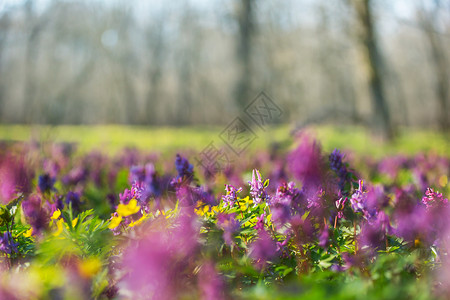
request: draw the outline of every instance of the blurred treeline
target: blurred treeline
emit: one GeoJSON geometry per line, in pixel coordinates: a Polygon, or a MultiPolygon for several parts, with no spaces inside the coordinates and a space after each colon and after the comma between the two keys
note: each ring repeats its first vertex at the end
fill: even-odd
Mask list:
{"type": "Polygon", "coordinates": [[[430,0],[282,0],[180,0],[64,1],[60,0],[22,1],[0,1],[0,122],[5,123],[93,124],[99,123],[150,124],[154,125],[227,124],[263,89],[284,111],[283,120],[301,125],[317,122],[324,122],[371,125],[380,124],[386,127],[408,126],[449,129],[450,2],[430,0]]]}

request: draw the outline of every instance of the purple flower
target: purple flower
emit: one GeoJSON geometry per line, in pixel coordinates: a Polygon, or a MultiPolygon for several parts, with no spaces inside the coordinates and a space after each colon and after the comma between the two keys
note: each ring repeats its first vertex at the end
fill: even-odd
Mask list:
{"type": "Polygon", "coordinates": [[[54,187],[53,186],[56,180],[46,173],[47,174],[40,175],[38,178],[38,188],[41,193],[49,192],[50,191],[54,189],[54,187]]]}
{"type": "Polygon", "coordinates": [[[40,195],[31,195],[27,200],[22,203],[22,207],[25,218],[28,223],[33,227],[33,231],[37,233],[41,232],[47,228],[50,220],[49,212],[42,207],[42,201],[40,195]]]}
{"type": "Polygon", "coordinates": [[[232,207],[235,203],[237,200],[237,196],[236,194],[242,191],[242,188],[237,189],[233,186],[231,185],[225,184],[226,195],[222,196],[222,199],[224,203],[225,207],[228,206],[232,207]]]}
{"type": "Polygon", "coordinates": [[[162,194],[162,186],[161,181],[157,173],[153,164],[147,164],[145,167],[145,181],[144,179],[145,185],[145,193],[147,197],[151,196],[158,197],[162,194]]]}
{"type": "Polygon", "coordinates": [[[359,187],[353,194],[350,199],[351,206],[353,211],[356,212],[363,212],[365,209],[366,196],[363,185],[363,181],[359,179],[359,187]]]}
{"type": "Polygon", "coordinates": [[[226,243],[230,246],[234,245],[233,237],[240,229],[240,223],[239,221],[235,219],[235,215],[233,214],[219,214],[217,218],[217,223],[218,227],[222,229],[224,231],[223,234],[223,238],[226,243]]]}
{"type": "Polygon", "coordinates": [[[176,157],[175,163],[176,169],[178,173],[178,178],[182,178],[187,179],[190,181],[193,177],[193,171],[194,167],[192,164],[191,165],[187,159],[177,154],[176,157]]]}
{"type": "Polygon", "coordinates": [[[319,243],[318,245],[323,248],[325,248],[329,242],[329,231],[328,227],[324,227],[321,231],[319,235],[319,243]]]}
{"type": "Polygon", "coordinates": [[[395,156],[393,157],[388,157],[384,159],[379,163],[378,168],[379,172],[386,174],[394,180],[397,176],[402,167],[406,166],[407,160],[404,156],[395,156]]]}
{"type": "Polygon", "coordinates": [[[200,202],[205,205],[215,205],[218,203],[214,197],[210,192],[205,190],[205,188],[201,186],[195,187],[187,185],[181,185],[176,188],[176,195],[181,207],[191,207],[200,202]]]}
{"type": "Polygon", "coordinates": [[[79,194],[75,192],[69,191],[66,195],[65,203],[69,206],[70,205],[71,205],[73,212],[77,213],[81,212],[81,203],[79,194]]]}
{"type": "Polygon", "coordinates": [[[0,251],[7,254],[17,253],[17,247],[19,244],[14,242],[10,232],[8,231],[6,232],[4,232],[3,235],[0,235],[0,251]]]}
{"type": "Polygon", "coordinates": [[[309,243],[314,241],[315,239],[315,230],[311,222],[310,218],[306,218],[306,219],[299,215],[296,215],[291,218],[290,223],[292,230],[293,235],[294,233],[295,242],[299,245],[301,245],[309,243]]]}
{"type": "Polygon", "coordinates": [[[321,183],[323,174],[323,168],[320,145],[314,140],[305,134],[300,137],[300,145],[288,155],[289,167],[294,176],[303,183],[303,186],[308,193],[313,192],[313,194],[321,183]]]}
{"type": "Polygon", "coordinates": [[[285,184],[279,186],[276,193],[275,197],[271,198],[270,205],[274,206],[278,206],[278,204],[282,204],[288,207],[293,212],[291,213],[303,214],[307,206],[307,200],[304,192],[294,187],[296,183],[290,182],[288,184],[284,183],[285,184]]]}
{"type": "Polygon", "coordinates": [[[87,178],[88,172],[84,167],[78,166],[80,167],[73,168],[67,175],[62,178],[62,182],[66,185],[76,185],[81,182],[86,180],[87,178]]]}
{"type": "Polygon", "coordinates": [[[345,207],[345,203],[347,202],[348,198],[346,197],[341,197],[340,199],[335,202],[336,207],[338,211],[338,218],[343,218],[343,211],[345,207]]]}
{"type": "Polygon", "coordinates": [[[131,199],[135,199],[141,203],[141,204],[146,201],[143,198],[144,191],[143,184],[140,182],[134,182],[132,185],[130,190],[126,189],[125,188],[124,192],[119,194],[119,197],[120,203],[124,204],[128,204],[128,203],[131,199]]]}
{"type": "Polygon", "coordinates": [[[290,206],[286,204],[282,203],[276,203],[271,206],[272,217],[271,218],[272,222],[274,223],[276,227],[279,231],[290,221],[292,214],[292,210],[290,206]]]}
{"type": "Polygon", "coordinates": [[[380,212],[370,221],[365,222],[362,227],[359,239],[361,246],[368,246],[368,251],[374,251],[378,249],[384,249],[386,245],[386,235],[392,231],[392,230],[388,216],[384,212],[380,212]]]}
{"type": "Polygon", "coordinates": [[[262,230],[264,230],[264,227],[266,214],[265,212],[258,217],[256,217],[257,221],[256,226],[255,224],[255,229],[259,231],[262,230]]]}
{"type": "Polygon", "coordinates": [[[281,242],[279,241],[276,242],[277,247],[276,252],[282,257],[289,257],[289,250],[287,247],[290,237],[289,235],[285,240],[281,242]]]}
{"type": "Polygon", "coordinates": [[[196,266],[195,262],[197,258],[199,226],[195,217],[187,210],[181,210],[180,215],[172,225],[164,221],[157,224],[162,227],[153,226],[152,230],[147,233],[147,236],[134,242],[126,249],[124,254],[123,269],[128,272],[124,279],[124,283],[132,294],[131,298],[148,299],[177,299],[191,286],[195,283],[192,275],[196,266]]]}
{"type": "Polygon", "coordinates": [[[252,173],[252,180],[248,182],[250,185],[250,194],[252,195],[254,203],[257,204],[261,203],[263,200],[270,201],[270,197],[268,195],[265,190],[266,188],[262,180],[260,172],[258,170],[254,169],[252,173]]]}
{"type": "Polygon", "coordinates": [[[429,209],[436,208],[440,208],[448,206],[448,199],[444,198],[442,194],[437,191],[436,192],[431,188],[427,188],[425,195],[422,199],[422,203],[425,204],[426,208],[429,209]]]}
{"type": "Polygon", "coordinates": [[[24,157],[15,157],[11,155],[6,155],[2,157],[0,153],[0,201],[4,203],[8,203],[16,197],[18,193],[22,193],[26,194],[31,191],[31,181],[33,174],[27,167],[24,161],[24,157]]]}
{"type": "Polygon", "coordinates": [[[145,180],[146,176],[145,168],[143,166],[137,165],[135,165],[130,168],[128,180],[130,184],[133,184],[135,182],[142,182],[145,180]]]}
{"type": "Polygon", "coordinates": [[[201,299],[206,300],[219,300],[226,299],[224,279],[222,277],[217,271],[212,261],[206,261],[202,266],[199,273],[198,278],[198,282],[199,288],[201,295],[201,299]]]}
{"type": "Polygon", "coordinates": [[[337,175],[339,179],[339,183],[338,184],[341,191],[343,191],[346,183],[348,180],[349,173],[348,173],[346,165],[343,162],[343,156],[338,149],[336,149],[330,154],[329,159],[330,163],[330,167],[337,175]]]}
{"type": "Polygon", "coordinates": [[[413,210],[406,212],[401,211],[395,215],[396,227],[394,231],[396,235],[397,235],[403,238],[407,241],[413,242],[417,240],[424,241],[428,243],[432,243],[434,241],[433,226],[436,220],[434,220],[431,214],[427,212],[424,206],[420,205],[416,205],[413,210]]]}
{"type": "Polygon", "coordinates": [[[260,230],[258,233],[258,237],[250,246],[249,252],[249,256],[254,260],[255,264],[258,269],[263,269],[268,262],[276,257],[277,250],[277,246],[275,241],[271,237],[265,230],[260,230]]]}

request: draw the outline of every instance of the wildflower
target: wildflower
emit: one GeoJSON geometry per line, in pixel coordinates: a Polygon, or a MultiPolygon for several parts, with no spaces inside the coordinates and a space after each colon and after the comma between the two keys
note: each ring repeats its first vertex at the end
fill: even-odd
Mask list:
{"type": "Polygon", "coordinates": [[[78,265],[78,270],[80,274],[83,278],[85,278],[89,279],[98,274],[101,269],[102,265],[101,261],[97,258],[88,258],[88,259],[81,261],[78,265]]]}
{"type": "Polygon", "coordinates": [[[14,242],[10,232],[8,231],[6,232],[4,232],[3,235],[0,235],[0,251],[7,254],[17,253],[17,248],[19,244],[14,242]]]}
{"type": "Polygon", "coordinates": [[[63,229],[63,227],[64,219],[61,218],[56,221],[57,230],[53,233],[53,236],[57,237],[58,236],[62,233],[63,229]]]}
{"type": "Polygon", "coordinates": [[[175,163],[176,169],[178,173],[178,177],[176,178],[182,178],[187,179],[190,181],[193,176],[193,165],[189,163],[189,161],[185,158],[177,154],[176,157],[175,163]]]}
{"type": "Polygon", "coordinates": [[[72,185],[74,186],[81,182],[85,181],[87,179],[88,171],[84,167],[80,166],[73,168],[69,173],[62,178],[62,182],[66,185],[72,185]]]}
{"type": "Polygon", "coordinates": [[[339,179],[339,183],[338,184],[341,191],[343,191],[346,183],[348,180],[349,173],[348,173],[346,165],[343,162],[343,156],[338,149],[336,149],[329,155],[330,168],[335,172],[339,179]]]}
{"type": "Polygon", "coordinates": [[[249,255],[255,262],[256,267],[259,269],[263,269],[267,263],[267,262],[276,257],[277,247],[276,243],[265,230],[259,230],[258,234],[258,238],[250,245],[249,255]]]}
{"type": "Polygon", "coordinates": [[[32,226],[34,232],[38,234],[47,228],[50,220],[48,211],[42,207],[42,201],[39,195],[34,194],[30,196],[27,200],[22,203],[22,207],[23,213],[27,222],[32,226]]]}
{"type": "Polygon", "coordinates": [[[264,229],[265,219],[266,214],[264,211],[264,213],[260,215],[260,216],[256,218],[257,220],[257,224],[256,222],[255,229],[258,230],[262,230],[264,229]]]}
{"type": "Polygon", "coordinates": [[[145,169],[143,166],[135,165],[130,168],[129,176],[128,179],[130,184],[132,184],[135,182],[143,182],[145,179],[145,169]]]}
{"type": "Polygon", "coordinates": [[[137,200],[135,199],[131,199],[128,204],[119,204],[117,208],[117,213],[121,216],[126,217],[136,213],[139,212],[140,208],[141,207],[137,205],[137,200]]]}
{"type": "Polygon", "coordinates": [[[180,298],[181,294],[185,292],[192,283],[192,275],[194,272],[194,265],[190,262],[195,261],[198,250],[198,238],[199,228],[195,217],[185,211],[174,221],[174,226],[168,229],[168,224],[161,223],[162,228],[157,228],[147,233],[148,235],[143,238],[132,243],[125,251],[123,265],[128,272],[124,278],[124,283],[132,294],[131,298],[148,299],[159,299],[164,300],[180,298]]]}
{"type": "Polygon", "coordinates": [[[329,241],[329,231],[328,227],[324,227],[321,231],[319,235],[319,244],[318,244],[320,247],[325,248],[327,245],[329,241]]]}
{"type": "Polygon", "coordinates": [[[348,199],[347,197],[341,197],[340,199],[335,202],[336,207],[338,211],[338,218],[343,218],[343,211],[346,203],[348,199]]]}
{"type": "Polygon", "coordinates": [[[16,198],[18,193],[28,194],[31,190],[31,180],[34,174],[28,169],[23,157],[14,157],[11,155],[4,157],[0,157],[0,201],[5,204],[16,198]]]}
{"type": "Polygon", "coordinates": [[[141,224],[147,217],[147,215],[144,215],[136,221],[131,222],[128,226],[129,227],[133,227],[141,224]]]}
{"type": "Polygon", "coordinates": [[[444,207],[448,206],[448,199],[444,198],[442,194],[437,191],[435,191],[431,188],[427,188],[425,195],[422,199],[422,203],[425,204],[425,205],[427,209],[435,208],[444,207]]]}
{"type": "Polygon", "coordinates": [[[58,208],[57,210],[55,210],[51,217],[52,220],[56,220],[61,216],[61,212],[58,208]]]}
{"type": "Polygon", "coordinates": [[[323,174],[323,169],[320,145],[315,140],[311,140],[308,135],[302,135],[300,138],[300,143],[298,147],[289,154],[288,158],[290,170],[295,177],[302,182],[307,193],[314,192],[321,183],[323,174]]]}
{"type": "Polygon", "coordinates": [[[112,218],[111,217],[110,224],[108,226],[109,229],[114,229],[119,226],[122,220],[122,216],[116,213],[115,214],[112,218]]]}
{"type": "Polygon", "coordinates": [[[31,237],[33,233],[33,229],[32,227],[25,232],[23,234],[24,237],[31,237]]]}
{"type": "Polygon", "coordinates": [[[378,167],[378,171],[381,173],[387,174],[391,179],[395,179],[398,175],[401,169],[406,166],[407,162],[407,159],[403,156],[400,155],[396,156],[384,158],[379,164],[378,167]]]}
{"type": "Polygon", "coordinates": [[[240,223],[239,221],[235,219],[235,214],[219,214],[217,218],[217,223],[218,227],[222,229],[224,231],[223,234],[223,238],[226,243],[231,247],[234,243],[233,238],[234,234],[238,232],[240,228],[240,223]]]}
{"type": "Polygon", "coordinates": [[[412,210],[408,211],[402,211],[398,212],[395,216],[396,226],[395,231],[394,229],[395,234],[403,238],[407,241],[413,242],[414,240],[419,239],[430,243],[434,241],[433,228],[435,221],[430,213],[426,209],[426,208],[420,205],[416,205],[412,210]]]}
{"type": "Polygon", "coordinates": [[[242,188],[237,189],[231,185],[225,184],[226,195],[222,196],[222,199],[226,208],[228,206],[232,207],[237,200],[237,196],[236,194],[241,192],[242,190],[242,188]]]}
{"type": "Polygon", "coordinates": [[[54,188],[53,186],[55,182],[56,181],[55,178],[50,177],[50,175],[46,173],[47,174],[40,175],[38,178],[38,188],[41,193],[45,193],[55,189],[54,188]]]}
{"type": "Polygon", "coordinates": [[[392,231],[389,219],[387,215],[382,211],[381,211],[371,220],[363,223],[359,239],[361,246],[368,246],[368,250],[371,251],[378,249],[385,249],[386,245],[386,235],[392,231]]]}
{"type": "Polygon", "coordinates": [[[220,276],[215,267],[213,261],[208,261],[203,264],[200,270],[198,277],[198,283],[202,298],[202,299],[207,300],[217,300],[226,299],[225,294],[225,288],[224,279],[220,276]]]}
{"type": "Polygon", "coordinates": [[[69,191],[66,195],[65,203],[68,205],[71,205],[73,212],[78,213],[81,211],[81,203],[79,194],[76,192],[69,191]]]}
{"type": "Polygon", "coordinates": [[[363,185],[363,181],[361,180],[359,180],[359,187],[354,193],[350,199],[351,206],[354,212],[363,212],[365,208],[365,204],[366,198],[364,191],[363,185]]]}
{"type": "Polygon", "coordinates": [[[285,258],[289,256],[289,251],[287,247],[290,237],[289,235],[285,240],[281,242],[279,241],[276,242],[277,247],[276,252],[279,253],[280,256],[285,257],[285,258]]]}
{"type": "Polygon", "coordinates": [[[248,182],[250,185],[250,193],[253,197],[253,201],[257,204],[261,203],[263,200],[270,201],[270,199],[268,195],[265,190],[268,185],[268,181],[267,180],[264,184],[262,181],[261,175],[259,171],[255,169],[254,169],[252,173],[252,180],[248,182]]]}

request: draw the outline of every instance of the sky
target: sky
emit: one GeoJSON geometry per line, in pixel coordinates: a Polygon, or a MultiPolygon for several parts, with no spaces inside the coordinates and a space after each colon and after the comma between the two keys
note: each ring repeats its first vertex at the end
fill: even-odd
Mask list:
{"type": "MultiPolygon", "coordinates": [[[[402,18],[406,18],[411,17],[414,12],[414,7],[418,0],[379,0],[380,2],[384,2],[388,5],[392,6],[394,14],[402,18]]],[[[155,7],[153,8],[158,9],[169,2],[166,0],[134,0],[134,2],[139,11],[146,11],[146,8],[155,7]]],[[[212,7],[223,2],[223,0],[192,0],[188,1],[199,7],[212,7]]],[[[25,0],[0,0],[0,12],[7,8],[15,5],[22,4],[25,0]]],[[[39,5],[44,5],[51,0],[34,0],[39,5]]],[[[94,0],[97,1],[106,3],[111,2],[120,2],[120,0],[94,0]]],[[[296,1],[301,5],[304,3],[313,3],[315,0],[296,1]]]]}

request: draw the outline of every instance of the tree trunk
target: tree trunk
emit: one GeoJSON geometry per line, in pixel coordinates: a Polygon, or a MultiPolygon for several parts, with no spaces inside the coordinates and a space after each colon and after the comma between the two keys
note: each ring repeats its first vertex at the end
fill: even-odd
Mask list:
{"type": "Polygon", "coordinates": [[[441,40],[437,35],[436,29],[433,20],[437,17],[436,14],[437,6],[434,11],[430,13],[425,13],[423,8],[419,15],[419,19],[425,35],[429,43],[431,53],[431,57],[434,68],[436,79],[435,87],[438,104],[436,114],[440,129],[444,132],[448,132],[450,129],[450,116],[449,112],[450,108],[448,103],[449,99],[449,91],[450,77],[448,69],[448,64],[446,59],[444,47],[441,40]]]}
{"type": "Polygon", "coordinates": [[[253,10],[254,2],[253,0],[240,0],[238,14],[237,14],[239,29],[237,53],[237,57],[239,74],[239,79],[236,86],[235,96],[237,106],[242,114],[247,103],[251,101],[250,97],[252,76],[251,58],[252,46],[252,38],[254,30],[253,10]]]}
{"type": "Polygon", "coordinates": [[[384,63],[379,51],[378,44],[374,30],[374,25],[372,13],[370,5],[371,0],[352,0],[353,6],[355,10],[358,22],[358,39],[361,55],[363,59],[365,76],[369,86],[370,93],[372,104],[375,114],[374,116],[375,126],[380,129],[386,138],[391,139],[394,137],[394,130],[384,89],[383,82],[381,77],[384,63]]]}

